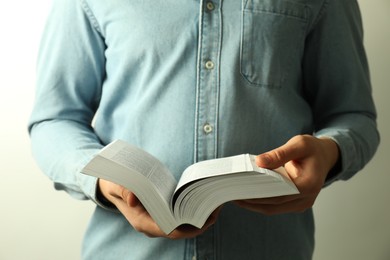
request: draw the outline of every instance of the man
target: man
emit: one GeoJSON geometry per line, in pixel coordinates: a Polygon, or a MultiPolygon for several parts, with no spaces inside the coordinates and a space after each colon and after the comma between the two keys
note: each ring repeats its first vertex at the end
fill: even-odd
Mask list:
{"type": "Polygon", "coordinates": [[[56,188],[64,190],[74,197],[93,200],[97,206],[84,240],[83,259],[214,259],[311,259],[314,248],[314,222],[311,208],[321,188],[337,180],[350,178],[371,159],[379,142],[367,63],[362,42],[362,26],[356,0],[283,0],[149,1],[55,0],[43,37],[38,66],[38,81],[36,100],[29,127],[34,155],[42,169],[53,181],[56,188]],[[257,159],[258,166],[273,168],[283,165],[300,191],[299,195],[228,203],[214,213],[202,229],[184,226],[167,235],[160,230],[132,192],[110,182],[82,175],[79,170],[105,145],[119,137],[149,152],[160,160],[178,177],[185,167],[197,161],[243,153],[260,154],[257,159]]]}

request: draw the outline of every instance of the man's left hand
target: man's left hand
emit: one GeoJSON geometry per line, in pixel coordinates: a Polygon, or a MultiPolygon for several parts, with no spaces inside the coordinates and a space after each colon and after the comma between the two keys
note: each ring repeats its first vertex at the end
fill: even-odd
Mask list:
{"type": "Polygon", "coordinates": [[[273,169],[284,166],[288,174],[299,190],[301,194],[259,199],[240,200],[235,202],[241,207],[264,214],[269,215],[298,212],[302,212],[312,207],[325,182],[328,173],[340,158],[338,146],[331,138],[319,138],[309,135],[298,135],[289,140],[287,143],[275,149],[257,156],[256,161],[257,165],[264,168],[273,169]]]}

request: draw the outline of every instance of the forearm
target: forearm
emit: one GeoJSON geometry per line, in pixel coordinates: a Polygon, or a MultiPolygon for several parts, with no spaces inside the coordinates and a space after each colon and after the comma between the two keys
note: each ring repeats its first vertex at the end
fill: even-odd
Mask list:
{"type": "Polygon", "coordinates": [[[89,161],[96,152],[100,150],[102,146],[90,127],[68,120],[50,120],[32,124],[30,132],[32,145],[32,152],[34,157],[42,171],[54,182],[56,189],[61,189],[66,191],[75,198],[82,199],[91,199],[96,200],[96,179],[80,173],[80,169],[89,161]]]}

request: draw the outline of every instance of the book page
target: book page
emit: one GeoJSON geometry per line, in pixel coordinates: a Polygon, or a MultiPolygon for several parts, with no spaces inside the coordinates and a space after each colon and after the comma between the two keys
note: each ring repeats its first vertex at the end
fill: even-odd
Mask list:
{"type": "Polygon", "coordinates": [[[111,144],[106,148],[102,151],[101,155],[127,168],[132,171],[139,173],[146,177],[158,190],[166,201],[170,201],[170,198],[176,186],[177,182],[172,175],[165,165],[164,165],[156,158],[150,154],[143,150],[137,147],[128,144],[122,141],[118,140],[111,144]]]}
{"type": "Polygon", "coordinates": [[[203,161],[194,164],[190,166],[184,171],[175,191],[176,191],[188,183],[199,179],[216,176],[235,173],[239,172],[252,171],[251,165],[248,162],[248,154],[242,154],[240,155],[234,156],[203,161]]]}

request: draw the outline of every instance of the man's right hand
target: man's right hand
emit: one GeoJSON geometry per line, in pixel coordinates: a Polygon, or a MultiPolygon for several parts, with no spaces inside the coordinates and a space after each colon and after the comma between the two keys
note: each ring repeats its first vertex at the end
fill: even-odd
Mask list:
{"type": "Polygon", "coordinates": [[[136,196],[130,191],[119,185],[99,178],[98,183],[98,188],[103,196],[109,201],[117,207],[117,208],[124,216],[136,231],[143,233],[149,237],[163,237],[172,239],[193,238],[203,233],[216,222],[220,209],[215,210],[201,229],[188,225],[184,225],[180,226],[169,234],[168,235],[163,232],[145,209],[136,196]]]}

